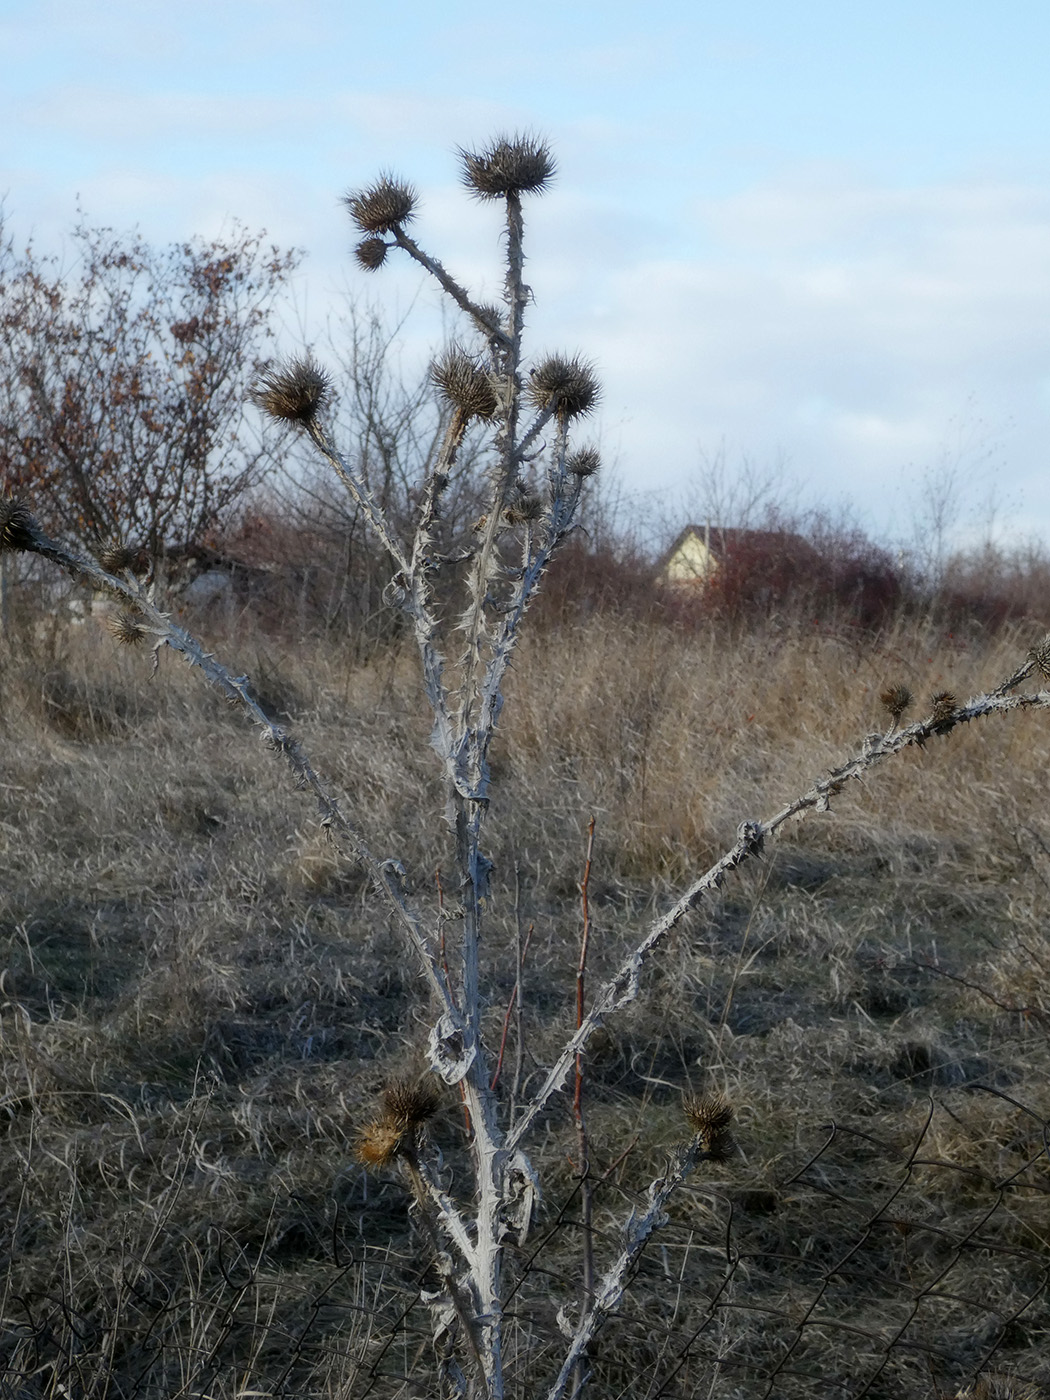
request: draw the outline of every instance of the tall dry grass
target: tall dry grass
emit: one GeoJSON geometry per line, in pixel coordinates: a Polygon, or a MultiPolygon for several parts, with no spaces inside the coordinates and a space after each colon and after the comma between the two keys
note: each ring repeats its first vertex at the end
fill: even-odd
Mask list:
{"type": "MultiPolygon", "coordinates": [[[[306,808],[241,721],[167,656],[155,681],[140,655],[116,652],[83,627],[41,643],[28,632],[5,652],[0,694],[6,741],[0,801],[3,840],[2,1209],[10,1245],[3,1292],[3,1384],[8,1395],[420,1395],[430,1340],[419,1297],[430,1285],[400,1181],[366,1176],[352,1145],[381,1085],[418,1070],[428,1005],[364,879],[337,861],[306,808]]],[[[598,1034],[585,1064],[599,1245],[680,1136],[681,1090],[724,1089],[737,1107],[740,1154],[683,1192],[592,1361],[597,1396],[859,1394],[949,1395],[983,1366],[1050,1382],[1050,1310],[1039,1282],[1050,1236],[1050,1181],[1042,1135],[1049,1114],[1050,948],[1044,915],[1050,868],[1045,789],[1050,734],[1038,713],[964,728],[904,755],[796,829],[678,929],[646,977],[645,996],[598,1034]]],[[[692,631],[590,618],[531,636],[510,679],[490,842],[504,922],[493,924],[485,951],[496,992],[485,1011],[496,1043],[515,979],[515,941],[531,928],[525,971],[521,1093],[571,1028],[585,826],[598,819],[591,898],[593,975],[612,969],[636,937],[639,921],[730,842],[742,818],[767,816],[886,719],[877,697],[890,680],[965,697],[1005,676],[1035,638],[1012,631],[967,647],[913,623],[868,640],[796,628],[692,631]]],[[[324,645],[275,643],[242,619],[207,642],[250,673],[272,710],[291,712],[312,755],[339,783],[380,851],[406,859],[424,908],[442,899],[443,842],[427,816],[438,791],[410,658],[393,649],[360,666],[324,645]]],[[[572,1118],[566,1105],[546,1115],[537,1154],[549,1186],[543,1215],[514,1267],[508,1362],[516,1396],[532,1396],[559,1351],[556,1308],[574,1299],[580,1256],[572,1118]]],[[[461,1166],[462,1113],[450,1094],[433,1131],[454,1179],[461,1166]]],[[[512,1024],[504,1090],[517,1052],[512,1024]]]]}

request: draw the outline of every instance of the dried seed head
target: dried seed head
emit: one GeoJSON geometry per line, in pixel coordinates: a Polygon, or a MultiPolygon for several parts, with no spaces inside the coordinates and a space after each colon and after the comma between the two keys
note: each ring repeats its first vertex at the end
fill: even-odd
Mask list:
{"type": "Polygon", "coordinates": [[[388,174],[381,174],[373,184],[360,191],[349,191],[343,200],[354,222],[362,232],[375,235],[391,233],[413,218],[417,197],[414,188],[388,174]]]}
{"type": "Polygon", "coordinates": [[[948,733],[956,722],[954,717],[954,713],[957,702],[956,697],[951,691],[940,691],[932,696],[930,722],[939,733],[948,733]]]}
{"type": "Polygon", "coordinates": [[[1050,635],[1048,635],[1035,647],[1029,652],[1028,657],[1037,667],[1045,679],[1050,680],[1050,635]]]}
{"type": "Polygon", "coordinates": [[[532,493],[522,493],[518,500],[504,511],[504,517],[509,524],[532,522],[539,520],[544,514],[546,508],[543,500],[539,495],[532,493]]]}
{"type": "Polygon", "coordinates": [[[116,544],[108,546],[101,550],[98,556],[98,562],[105,571],[112,574],[118,574],[133,567],[137,558],[137,551],[124,544],[116,544]]]}
{"type": "Polygon", "coordinates": [[[255,404],[277,419],[305,424],[312,421],[328,395],[331,386],[329,376],[309,359],[296,359],[285,365],[265,371],[252,395],[255,404]]]}
{"type": "Polygon", "coordinates": [[[489,147],[477,152],[461,148],[458,153],[463,165],[463,183],[481,199],[491,199],[529,192],[542,193],[555,173],[556,167],[547,143],[528,133],[497,137],[489,147]]]}
{"type": "Polygon", "coordinates": [[[956,696],[951,692],[946,690],[935,693],[931,699],[931,716],[935,722],[942,722],[952,717],[957,703],[956,696]]]}
{"type": "Polygon", "coordinates": [[[687,1095],[683,1100],[683,1110],[707,1157],[713,1161],[726,1161],[736,1150],[731,1131],[733,1109],[727,1097],[719,1092],[710,1092],[702,1095],[687,1095]]]}
{"type": "Polygon", "coordinates": [[[357,1138],[355,1151],[358,1160],[368,1166],[377,1167],[387,1165],[397,1157],[403,1145],[404,1130],[388,1119],[381,1119],[368,1124],[362,1129],[357,1138]]]}
{"type": "Polygon", "coordinates": [[[373,271],[381,267],[385,261],[389,246],[382,238],[373,236],[365,239],[358,244],[354,251],[356,259],[362,268],[373,271]]]}
{"type": "Polygon", "coordinates": [[[601,464],[599,451],[595,447],[590,446],[579,449],[570,455],[567,461],[568,472],[580,477],[588,477],[598,473],[601,464]]]}
{"type": "Polygon", "coordinates": [[[887,687],[882,691],[879,698],[882,704],[888,712],[895,723],[899,722],[902,716],[912,702],[912,693],[906,685],[898,683],[887,687]]]}
{"type": "Polygon", "coordinates": [[[438,1096],[431,1087],[407,1081],[396,1081],[385,1090],[382,1097],[386,1112],[385,1118],[402,1132],[413,1131],[431,1118],[437,1110],[439,1103],[438,1096]]]}
{"type": "Polygon", "coordinates": [[[532,371],[528,391],[533,402],[540,408],[552,407],[561,417],[570,418],[589,413],[599,400],[600,388],[592,365],[578,357],[569,358],[556,355],[549,357],[532,371]]]}
{"type": "Polygon", "coordinates": [[[117,642],[122,645],[134,646],[139,644],[147,637],[147,632],[140,624],[135,614],[127,611],[123,611],[117,614],[107,617],[105,624],[106,628],[117,642]]]}
{"type": "Polygon", "coordinates": [[[972,1388],[959,1394],[973,1400],[1043,1400],[1044,1393],[1040,1387],[1024,1379],[1001,1373],[985,1373],[979,1377],[972,1388]]]}
{"type": "Polygon", "coordinates": [[[0,499],[0,551],[8,550],[19,551],[31,548],[34,542],[35,522],[27,507],[15,499],[8,497],[0,499]]]}
{"type": "Polygon", "coordinates": [[[491,379],[474,357],[457,348],[452,348],[431,366],[431,379],[448,401],[461,410],[469,417],[491,418],[499,407],[491,379]]]}

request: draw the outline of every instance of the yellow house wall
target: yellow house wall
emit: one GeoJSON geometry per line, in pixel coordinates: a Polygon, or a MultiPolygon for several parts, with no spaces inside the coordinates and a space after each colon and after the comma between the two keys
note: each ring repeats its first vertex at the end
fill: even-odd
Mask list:
{"type": "Polygon", "coordinates": [[[666,567],[666,578],[669,583],[688,583],[707,579],[714,571],[717,563],[701,538],[695,534],[687,537],[672,556],[666,567]]]}

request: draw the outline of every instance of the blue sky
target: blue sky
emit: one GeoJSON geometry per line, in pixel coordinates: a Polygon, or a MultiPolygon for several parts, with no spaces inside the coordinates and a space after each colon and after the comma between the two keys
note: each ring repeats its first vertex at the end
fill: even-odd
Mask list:
{"type": "Polygon", "coordinates": [[[219,232],[236,218],[308,253],[282,340],[285,349],[349,293],[417,309],[406,353],[421,360],[436,328],[432,297],[408,268],[367,277],[347,260],[352,238],[337,196],[386,168],[405,173],[424,196],[417,236],[462,277],[493,291],[499,271],[496,212],[463,199],[453,149],[522,127],[549,137],[560,162],[557,184],[528,210],[536,348],[582,350],[596,359],[607,388],[597,432],[624,485],[694,514],[698,463],[717,454],[797,479],[805,499],[835,508],[847,501],[882,533],[903,533],[929,474],[954,470],[960,482],[960,528],[978,528],[994,496],[1002,531],[1050,537],[1050,5],[1007,1],[884,0],[876,7],[794,0],[726,4],[536,3],[509,11],[475,3],[200,2],[0,0],[0,182],[13,231],[59,248],[80,200],[91,219],[163,240],[219,232]]]}

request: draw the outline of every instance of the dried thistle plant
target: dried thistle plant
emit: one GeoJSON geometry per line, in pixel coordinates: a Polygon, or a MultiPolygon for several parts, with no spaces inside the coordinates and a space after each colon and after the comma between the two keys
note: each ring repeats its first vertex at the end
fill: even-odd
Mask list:
{"type": "Polygon", "coordinates": [[[113,574],[119,574],[134,567],[137,557],[137,551],[124,544],[117,543],[103,548],[98,555],[99,562],[102,568],[113,574]]]}
{"type": "Polygon", "coordinates": [[[713,1091],[700,1095],[687,1095],[683,1100],[683,1111],[707,1159],[720,1162],[727,1160],[734,1154],[736,1147],[732,1134],[734,1111],[729,1099],[722,1093],[713,1091]]]}
{"type": "Polygon", "coordinates": [[[570,419],[589,413],[596,407],[600,394],[600,388],[593,366],[582,358],[553,355],[541,362],[531,373],[528,390],[532,402],[539,408],[549,408],[559,415],[570,419]]]}
{"type": "Polygon", "coordinates": [[[355,257],[359,265],[366,270],[371,271],[378,270],[385,262],[390,245],[382,237],[374,236],[362,240],[356,247],[354,251],[355,257]]]}
{"type": "Polygon", "coordinates": [[[476,357],[455,346],[432,364],[431,379],[449,403],[463,412],[467,418],[491,419],[497,411],[498,401],[491,377],[476,357]]]}
{"type": "Polygon", "coordinates": [[[498,136],[488,147],[477,151],[461,149],[459,153],[463,166],[463,183],[480,199],[493,199],[526,193],[541,193],[547,188],[557,169],[547,143],[533,135],[498,136]]]}
{"type": "Polygon", "coordinates": [[[930,723],[938,733],[948,733],[956,722],[954,714],[957,704],[957,697],[947,689],[934,694],[931,699],[930,723]]]}
{"type": "MultiPolygon", "coordinates": [[[[531,291],[525,284],[521,193],[542,191],[554,171],[548,150],[532,138],[500,138],[487,151],[463,153],[470,186],[480,197],[506,201],[504,302],[496,309],[478,301],[404,231],[417,206],[413,189],[387,175],[345,202],[360,232],[358,264],[374,271],[397,249],[425,268],[474,328],[477,346],[451,350],[434,365],[434,381],[453,409],[418,489],[415,528],[403,539],[372,491],[356,450],[341,451],[327,422],[330,378],[307,357],[265,373],[255,400],[269,416],[298,427],[337,476],[387,558],[390,598],[401,608],[419,651],[422,690],[432,718],[431,745],[439,766],[450,859],[456,878],[456,918],[413,894],[399,859],[378,854],[289,731],[267,714],[243,676],[224,666],[161,607],[153,590],[39,536],[23,506],[11,501],[0,506],[0,544],[36,551],[84,581],[123,597],[128,609],[110,624],[118,640],[131,644],[148,634],[182,655],[256,724],[265,742],[317,804],[323,828],[341,856],[359,862],[430,996],[427,1064],[437,1080],[456,1088],[469,1124],[454,1178],[426,1136],[438,1095],[425,1084],[398,1082],[384,1090],[379,1108],[357,1136],[354,1151],[368,1167],[397,1165],[410,1182],[436,1283],[426,1300],[449,1394],[497,1400],[507,1394],[504,1263],[509,1241],[525,1240],[540,1186],[527,1152],[596,1030],[636,1001],[648,970],[687,915],[796,817],[829,809],[830,798],[930,732],[924,725],[867,736],[853,753],[765,820],[745,819],[728,849],[637,936],[603,984],[579,1005],[575,1027],[509,1108],[495,1088],[490,951],[494,893],[487,845],[493,778],[490,753],[524,619],[554,554],[578,523],[582,491],[599,466],[598,450],[569,441],[574,421],[595,409],[600,389],[592,366],[578,356],[548,355],[528,376],[522,340],[531,291]],[[488,447],[487,495],[463,561],[461,596],[451,608],[434,599],[435,525],[469,418],[488,447]]],[[[723,1162],[733,1154],[733,1108],[724,1094],[689,1095],[682,1104],[693,1136],[606,1237],[610,1243],[575,1323],[566,1319],[562,1367],[545,1388],[548,1400],[579,1393],[597,1332],[615,1313],[650,1239],[666,1224],[668,1203],[701,1160],[723,1162]]],[[[1050,695],[1010,695],[1032,661],[997,689],[967,702],[966,719],[1021,708],[1050,708],[1050,695]]],[[[957,721],[955,697],[943,691],[933,699],[931,725],[945,732],[957,721]]],[[[906,687],[894,686],[882,698],[896,721],[907,707],[906,687]]]]}
{"type": "Polygon", "coordinates": [[[1045,679],[1050,680],[1050,635],[1048,635],[1036,646],[1029,651],[1029,658],[1035,665],[1045,679]]]}
{"type": "Polygon", "coordinates": [[[895,724],[899,723],[903,715],[911,704],[913,699],[912,693],[908,687],[900,682],[889,686],[881,692],[879,698],[882,705],[887,711],[895,724]]]}
{"type": "Polygon", "coordinates": [[[148,637],[148,632],[142,626],[138,616],[126,610],[106,618],[105,625],[111,636],[121,645],[134,646],[141,644],[148,637]]]}
{"type": "Polygon", "coordinates": [[[567,462],[568,470],[575,475],[584,478],[595,475],[600,469],[601,465],[600,453],[596,447],[588,446],[577,450],[570,455],[567,462]]]}
{"type": "Polygon", "coordinates": [[[437,1110],[439,1099],[433,1089],[427,1085],[408,1081],[397,1081],[385,1089],[382,1096],[382,1112],[365,1125],[358,1135],[356,1143],[356,1155],[361,1162],[370,1167],[386,1166],[407,1153],[414,1154],[418,1147],[421,1131],[437,1110]]]}
{"type": "Polygon", "coordinates": [[[354,222],[363,233],[374,235],[388,234],[400,229],[413,218],[417,200],[416,192],[410,185],[385,173],[364,190],[348,193],[344,198],[344,202],[354,222]]]}
{"type": "Polygon", "coordinates": [[[276,419],[307,425],[313,421],[329,396],[331,385],[330,378],[307,357],[264,371],[253,393],[254,400],[263,410],[276,419]]]}

